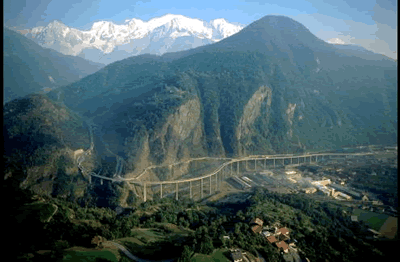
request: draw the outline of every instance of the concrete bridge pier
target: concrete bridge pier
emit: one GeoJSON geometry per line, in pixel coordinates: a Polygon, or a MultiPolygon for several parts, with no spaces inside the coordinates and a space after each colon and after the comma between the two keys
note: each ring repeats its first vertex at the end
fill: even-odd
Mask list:
{"type": "Polygon", "coordinates": [[[91,184],[91,175],[89,175],[89,184],[91,184]]]}
{"type": "Polygon", "coordinates": [[[210,196],[212,192],[211,188],[212,190],[212,178],[211,180],[212,176],[210,176],[210,183],[209,181],[210,189],[210,196]]]}
{"type": "Polygon", "coordinates": [[[264,165],[264,169],[266,169],[266,165],[267,159],[265,157],[264,165]]]}
{"type": "Polygon", "coordinates": [[[176,200],[178,200],[178,191],[179,193],[178,189],[179,191],[178,187],[178,184],[180,183],[176,183],[176,200]]]}
{"type": "Polygon", "coordinates": [[[239,160],[237,163],[237,175],[239,175],[239,160]]]}
{"type": "Polygon", "coordinates": [[[246,161],[246,172],[248,169],[248,160],[244,160],[246,161]]]}
{"type": "Polygon", "coordinates": [[[216,182],[215,180],[216,184],[216,190],[215,190],[216,192],[218,188],[219,190],[218,177],[218,172],[216,175],[216,180],[215,178],[216,182]]]}
{"type": "Polygon", "coordinates": [[[255,171],[257,171],[257,159],[255,159],[255,171]]]}
{"type": "Polygon", "coordinates": [[[231,174],[230,174],[232,177],[233,173],[233,163],[231,163],[230,167],[231,165],[231,174]]]}
{"type": "Polygon", "coordinates": [[[146,183],[144,183],[143,186],[143,192],[144,202],[146,202],[146,183]]]}
{"type": "Polygon", "coordinates": [[[103,185],[103,179],[100,179],[100,184],[103,185]]]}
{"type": "Polygon", "coordinates": [[[201,198],[203,198],[203,179],[201,179],[201,198]]]}
{"type": "Polygon", "coordinates": [[[162,198],[162,186],[163,184],[161,182],[160,187],[160,198],[162,198]]]}
{"type": "Polygon", "coordinates": [[[193,196],[192,195],[192,181],[189,181],[190,185],[189,183],[190,194],[190,198],[191,200],[193,196]]]}

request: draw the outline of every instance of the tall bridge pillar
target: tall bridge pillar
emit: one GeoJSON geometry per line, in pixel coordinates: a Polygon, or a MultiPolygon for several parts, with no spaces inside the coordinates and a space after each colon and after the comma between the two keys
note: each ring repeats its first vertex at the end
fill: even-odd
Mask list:
{"type": "Polygon", "coordinates": [[[246,172],[248,169],[248,160],[245,160],[246,164],[246,172]]]}
{"type": "Polygon", "coordinates": [[[201,198],[203,198],[203,179],[201,179],[201,198]]]}
{"type": "Polygon", "coordinates": [[[257,171],[257,159],[255,159],[255,171],[257,171]]]}
{"type": "Polygon", "coordinates": [[[237,175],[239,175],[239,160],[237,163],[237,175]]]}
{"type": "Polygon", "coordinates": [[[212,186],[212,178],[211,180],[212,176],[210,176],[210,184],[209,182],[210,188],[210,196],[212,192],[212,190],[211,192],[212,186]]]}
{"type": "Polygon", "coordinates": [[[266,165],[267,159],[265,157],[264,165],[264,169],[266,169],[266,165]]]}
{"type": "Polygon", "coordinates": [[[100,179],[100,184],[103,185],[103,179],[100,179]]]}
{"type": "Polygon", "coordinates": [[[178,200],[178,184],[180,183],[176,183],[176,200],[178,200]]]}
{"type": "Polygon", "coordinates": [[[143,183],[143,188],[144,186],[143,190],[144,202],[146,202],[146,183],[143,183]]]}
{"type": "Polygon", "coordinates": [[[190,195],[191,200],[192,198],[192,181],[189,181],[190,185],[189,183],[190,195]]]}
{"type": "Polygon", "coordinates": [[[160,198],[162,198],[162,182],[160,185],[160,198]]]}
{"type": "Polygon", "coordinates": [[[231,163],[231,177],[233,174],[233,169],[232,171],[233,165],[233,163],[231,163]]]}
{"type": "Polygon", "coordinates": [[[216,192],[218,188],[219,190],[218,181],[218,174],[217,172],[215,181],[216,183],[216,190],[215,190],[216,192]]]}

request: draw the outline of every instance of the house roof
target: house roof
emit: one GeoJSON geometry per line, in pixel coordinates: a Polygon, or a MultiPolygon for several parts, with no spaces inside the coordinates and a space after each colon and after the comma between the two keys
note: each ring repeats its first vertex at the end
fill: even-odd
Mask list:
{"type": "Polygon", "coordinates": [[[277,242],[277,238],[276,240],[275,236],[271,236],[267,237],[267,240],[271,243],[277,242]]]}
{"type": "Polygon", "coordinates": [[[289,248],[287,244],[283,241],[279,241],[281,242],[274,243],[276,244],[278,248],[282,248],[283,250],[287,250],[289,248]]]}
{"type": "Polygon", "coordinates": [[[286,228],[284,227],[279,229],[278,228],[277,233],[280,233],[285,235],[289,233],[289,230],[286,228]]]}
{"type": "Polygon", "coordinates": [[[260,233],[262,231],[262,227],[260,225],[256,225],[251,228],[254,233],[260,233]]]}
{"type": "Polygon", "coordinates": [[[254,218],[249,222],[252,224],[257,224],[261,226],[263,225],[263,221],[259,218],[254,218]]]}

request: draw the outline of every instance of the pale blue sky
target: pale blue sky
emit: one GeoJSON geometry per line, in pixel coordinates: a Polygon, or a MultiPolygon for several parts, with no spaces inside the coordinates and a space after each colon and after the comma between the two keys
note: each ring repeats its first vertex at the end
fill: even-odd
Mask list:
{"type": "Polygon", "coordinates": [[[16,29],[24,29],[46,24],[56,19],[71,27],[82,29],[89,29],[93,22],[100,20],[108,20],[117,23],[122,23],[125,19],[138,18],[147,21],[152,18],[168,14],[179,14],[208,21],[218,18],[224,18],[231,22],[240,23],[246,25],[266,15],[273,14],[286,15],[305,25],[313,33],[323,40],[337,37],[348,43],[352,43],[361,45],[368,49],[393,57],[395,51],[397,56],[397,0],[291,0],[287,1],[279,0],[264,1],[260,0],[233,0],[227,1],[205,0],[198,1],[154,0],[150,1],[112,0],[3,0],[4,10],[4,24],[9,27],[16,27],[16,29]]]}

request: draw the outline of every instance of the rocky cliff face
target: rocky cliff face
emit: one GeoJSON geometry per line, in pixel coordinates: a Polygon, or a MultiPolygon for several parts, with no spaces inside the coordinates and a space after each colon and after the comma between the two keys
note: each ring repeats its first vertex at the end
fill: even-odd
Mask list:
{"type": "MultiPolygon", "coordinates": [[[[183,103],[175,109],[173,113],[167,116],[163,122],[151,132],[144,127],[137,131],[133,137],[126,137],[126,146],[124,147],[127,157],[127,161],[129,164],[127,177],[135,177],[141,173],[146,167],[153,165],[166,165],[190,158],[196,155],[200,156],[205,155],[203,145],[203,133],[202,122],[200,119],[200,100],[196,97],[183,103]]],[[[159,180],[169,179],[168,174],[160,174],[159,180]]]]}
{"type": "Polygon", "coordinates": [[[246,155],[250,148],[249,148],[252,144],[252,136],[257,134],[255,123],[258,118],[265,120],[264,125],[268,126],[271,111],[272,91],[271,89],[265,86],[261,86],[253,95],[247,103],[244,108],[243,113],[240,118],[238,125],[236,128],[236,137],[238,145],[238,155],[246,155]]]}

